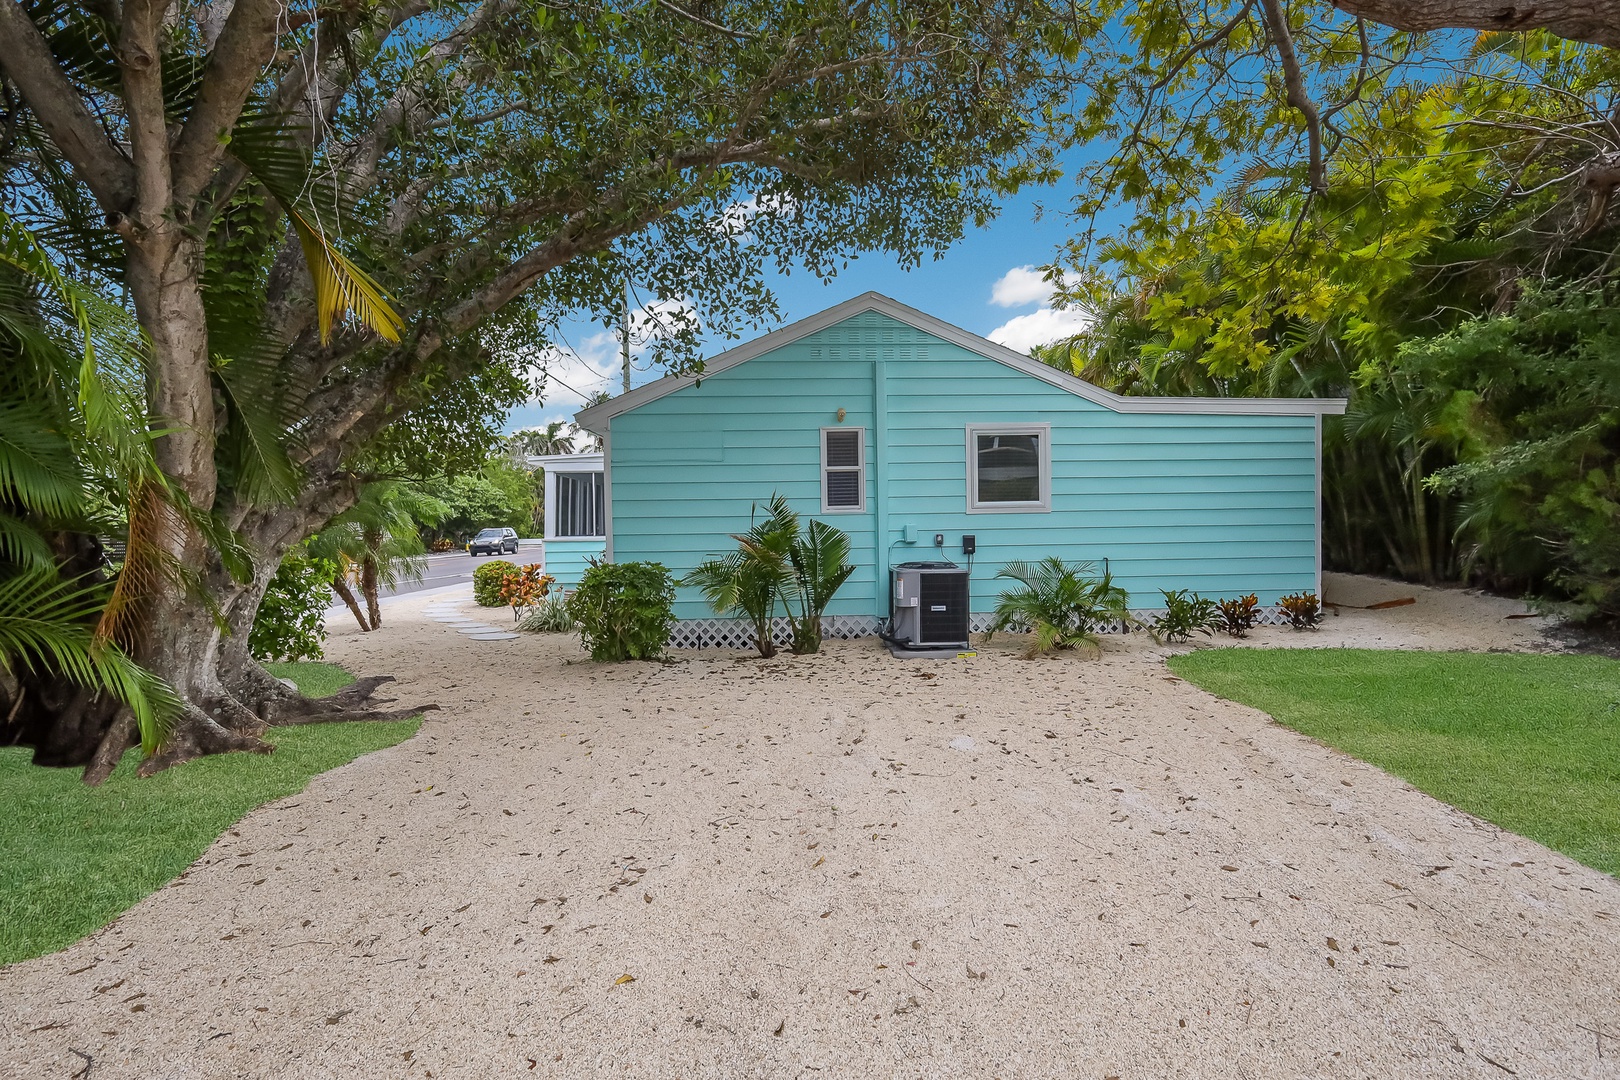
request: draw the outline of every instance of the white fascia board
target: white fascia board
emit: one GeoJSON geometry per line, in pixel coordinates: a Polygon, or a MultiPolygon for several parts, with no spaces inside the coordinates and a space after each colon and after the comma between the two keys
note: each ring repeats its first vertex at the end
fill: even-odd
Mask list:
{"type": "Polygon", "coordinates": [[[1118,395],[875,292],[868,292],[708,360],[700,376],[668,376],[576,414],[575,424],[600,434],[612,418],[765,353],[784,346],[864,312],[873,310],[979,355],[998,362],[1119,413],[1202,414],[1309,416],[1344,414],[1348,400],[1341,398],[1273,398],[1131,397],[1118,395]]]}
{"type": "Polygon", "coordinates": [[[542,468],[549,471],[559,467],[579,467],[577,471],[601,471],[604,455],[598,452],[562,455],[527,455],[525,461],[530,468],[542,468]]]}

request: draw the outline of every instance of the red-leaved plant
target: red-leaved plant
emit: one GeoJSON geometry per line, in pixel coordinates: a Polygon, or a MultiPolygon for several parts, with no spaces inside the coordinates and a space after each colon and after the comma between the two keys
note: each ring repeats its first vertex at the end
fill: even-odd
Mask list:
{"type": "Polygon", "coordinates": [[[521,618],[523,613],[536,605],[546,597],[555,581],[552,576],[543,574],[541,564],[529,564],[506,574],[500,582],[500,595],[503,602],[512,608],[515,622],[521,618]]]}

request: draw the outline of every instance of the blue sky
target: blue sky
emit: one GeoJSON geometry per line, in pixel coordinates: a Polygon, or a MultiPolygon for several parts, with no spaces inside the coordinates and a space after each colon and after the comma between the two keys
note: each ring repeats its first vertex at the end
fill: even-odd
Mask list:
{"type": "MultiPolygon", "coordinates": [[[[827,284],[808,274],[769,277],[769,285],[778,296],[785,323],[801,319],[871,289],[1019,350],[1074,332],[1076,315],[1052,310],[1047,302],[1048,290],[1039,280],[1038,268],[1051,261],[1074,227],[1064,213],[1071,188],[1062,181],[1055,187],[1026,190],[1006,202],[1000,216],[983,229],[972,229],[941,258],[907,272],[886,255],[863,256],[827,284]]],[[[555,378],[547,383],[544,402],[518,407],[508,417],[507,431],[572,418],[582,395],[606,387],[616,394],[619,388],[619,345],[603,325],[582,320],[564,328],[571,352],[554,365],[555,378]]],[[[632,386],[659,378],[662,372],[641,357],[633,364],[632,386]]],[[[706,355],[725,349],[717,343],[706,355]]]]}

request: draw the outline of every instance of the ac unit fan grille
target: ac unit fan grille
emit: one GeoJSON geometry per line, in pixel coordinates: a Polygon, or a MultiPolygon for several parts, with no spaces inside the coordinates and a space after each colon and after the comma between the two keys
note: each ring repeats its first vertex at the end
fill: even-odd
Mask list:
{"type": "Polygon", "coordinates": [[[968,578],[966,574],[922,574],[920,583],[919,610],[920,642],[962,642],[968,639],[968,578]]]}

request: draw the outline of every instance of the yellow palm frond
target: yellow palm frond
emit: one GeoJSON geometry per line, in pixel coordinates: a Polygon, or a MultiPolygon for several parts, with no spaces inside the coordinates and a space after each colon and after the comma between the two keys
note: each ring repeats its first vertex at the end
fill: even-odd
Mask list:
{"type": "Polygon", "coordinates": [[[403,320],[390,304],[388,296],[381,286],[331,244],[319,227],[293,208],[288,207],[287,212],[299,238],[313,283],[319,333],[322,343],[329,341],[333,324],[351,313],[364,324],[390,342],[400,342],[403,320]]]}

